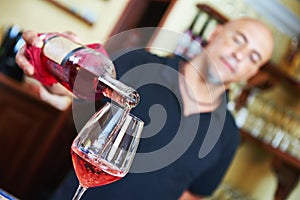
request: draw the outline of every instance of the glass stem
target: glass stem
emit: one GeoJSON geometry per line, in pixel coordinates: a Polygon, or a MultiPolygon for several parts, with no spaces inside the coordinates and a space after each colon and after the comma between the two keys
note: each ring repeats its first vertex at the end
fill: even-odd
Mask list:
{"type": "Polygon", "coordinates": [[[84,193],[87,189],[88,188],[81,186],[80,183],[76,191],[76,192],[73,197],[72,200],[80,200],[80,199],[84,193]]]}

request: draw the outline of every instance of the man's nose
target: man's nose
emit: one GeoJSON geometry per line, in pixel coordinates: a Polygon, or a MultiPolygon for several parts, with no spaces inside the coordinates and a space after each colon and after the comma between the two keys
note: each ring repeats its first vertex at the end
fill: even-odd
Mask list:
{"type": "Polygon", "coordinates": [[[238,61],[240,61],[246,56],[247,52],[247,48],[245,47],[239,47],[241,48],[237,48],[234,52],[233,50],[233,54],[232,54],[234,58],[238,61]]]}

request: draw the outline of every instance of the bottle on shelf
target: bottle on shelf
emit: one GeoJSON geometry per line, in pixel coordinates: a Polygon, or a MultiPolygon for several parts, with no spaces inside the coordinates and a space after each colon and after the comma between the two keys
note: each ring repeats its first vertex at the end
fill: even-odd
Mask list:
{"type": "Polygon", "coordinates": [[[185,30],[183,34],[179,39],[174,52],[176,55],[183,56],[190,45],[192,40],[193,33],[192,31],[197,21],[198,20],[201,13],[200,10],[193,19],[193,20],[189,27],[185,30]]]}
{"type": "Polygon", "coordinates": [[[207,14],[204,14],[201,16],[203,20],[199,23],[199,25],[194,27],[193,32],[192,40],[190,45],[186,52],[186,55],[188,59],[192,59],[195,56],[201,52],[202,48],[202,44],[204,40],[204,37],[203,37],[207,27],[212,20],[207,14]]]}
{"type": "MultiPolygon", "coordinates": [[[[47,76],[51,76],[69,90],[77,97],[81,99],[90,100],[98,99],[104,96],[109,98],[124,107],[135,107],[139,102],[139,95],[135,90],[116,79],[115,67],[110,59],[102,53],[86,46],[73,41],[59,33],[46,33],[39,36],[45,42],[40,52],[41,70],[46,71],[47,76]]],[[[30,56],[32,52],[30,54],[30,46],[27,46],[26,52],[29,55],[29,59],[35,59],[30,56]]]]}

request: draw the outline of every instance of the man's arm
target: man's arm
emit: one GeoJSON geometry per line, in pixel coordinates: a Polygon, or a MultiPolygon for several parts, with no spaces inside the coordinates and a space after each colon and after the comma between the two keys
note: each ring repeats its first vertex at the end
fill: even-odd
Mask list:
{"type": "Polygon", "coordinates": [[[192,193],[187,190],[185,190],[182,194],[178,200],[203,200],[204,198],[199,196],[192,193]]]}

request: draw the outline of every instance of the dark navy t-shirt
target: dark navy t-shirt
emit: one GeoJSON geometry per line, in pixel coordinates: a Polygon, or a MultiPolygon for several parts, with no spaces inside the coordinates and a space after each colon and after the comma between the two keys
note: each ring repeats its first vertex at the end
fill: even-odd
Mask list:
{"type": "MultiPolygon", "coordinates": [[[[240,141],[239,134],[233,118],[226,108],[226,96],[223,103],[216,111],[186,116],[183,116],[182,103],[178,82],[178,72],[179,64],[182,60],[178,57],[162,58],[142,50],[134,50],[112,58],[117,70],[117,78],[136,89],[140,93],[141,100],[137,107],[133,109],[132,113],[142,119],[145,123],[140,144],[130,172],[123,179],[105,186],[89,189],[84,195],[82,199],[104,199],[109,200],[124,199],[151,200],[155,199],[172,200],[177,199],[186,188],[195,194],[206,196],[212,194],[222,179],[232,159],[240,141]]],[[[73,171],[59,188],[52,199],[70,199],[76,189],[78,182],[73,171]]]]}

